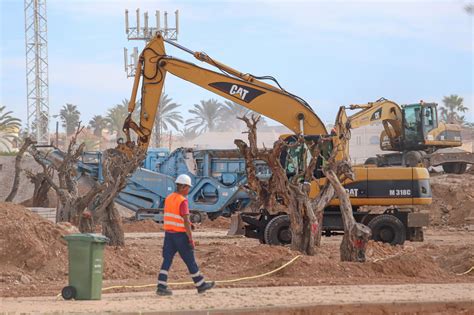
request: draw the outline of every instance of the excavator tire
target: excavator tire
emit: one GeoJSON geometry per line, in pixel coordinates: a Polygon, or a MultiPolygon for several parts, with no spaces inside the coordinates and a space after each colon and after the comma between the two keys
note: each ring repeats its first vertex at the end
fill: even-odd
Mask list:
{"type": "Polygon", "coordinates": [[[443,165],[442,163],[442,167],[445,173],[454,173],[455,165],[457,163],[444,163],[443,165]]]}
{"type": "Polygon", "coordinates": [[[406,229],[403,223],[396,217],[392,215],[388,214],[382,214],[372,219],[368,224],[372,231],[372,236],[373,240],[394,245],[401,245],[405,242],[406,238],[406,229]]]}
{"type": "Polygon", "coordinates": [[[369,157],[364,163],[364,165],[378,165],[378,161],[377,157],[369,157]]]}
{"type": "Polygon", "coordinates": [[[272,245],[285,245],[291,243],[291,239],[290,220],[288,215],[279,215],[270,220],[268,224],[266,225],[264,233],[264,238],[265,244],[272,245]]]}
{"type": "Polygon", "coordinates": [[[466,172],[467,168],[467,163],[459,163],[459,167],[457,175],[458,174],[462,174],[466,172]]]}
{"type": "Polygon", "coordinates": [[[467,167],[467,163],[456,162],[452,162],[450,163],[446,163],[442,164],[443,169],[445,173],[458,174],[462,174],[466,171],[467,167]]]}

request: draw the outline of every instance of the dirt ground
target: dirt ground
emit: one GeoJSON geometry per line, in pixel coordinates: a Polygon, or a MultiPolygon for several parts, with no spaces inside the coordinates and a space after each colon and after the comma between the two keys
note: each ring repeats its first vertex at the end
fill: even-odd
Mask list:
{"type": "MultiPolygon", "coordinates": [[[[242,312],[253,314],[287,309],[287,313],[314,314],[313,303],[321,304],[319,297],[327,297],[336,304],[325,304],[327,312],[362,314],[384,314],[388,312],[410,313],[415,310],[420,314],[435,312],[439,314],[474,314],[473,303],[474,272],[460,275],[474,266],[474,231],[469,230],[474,209],[474,174],[440,175],[432,177],[433,205],[419,210],[429,212],[432,226],[425,231],[425,243],[408,243],[403,246],[392,246],[371,242],[368,247],[366,264],[339,262],[340,237],[323,238],[323,244],[317,256],[299,258],[286,268],[266,277],[238,282],[221,284],[200,307],[209,310],[242,308],[242,312]],[[341,301],[336,301],[347,288],[355,288],[349,295],[355,298],[344,303],[348,308],[340,310],[341,301]],[[362,289],[371,292],[386,292],[379,297],[366,300],[356,294],[362,289]],[[402,285],[407,298],[387,292],[400,289],[402,285]],[[306,303],[297,303],[299,296],[307,296],[306,303]],[[256,294],[265,295],[264,299],[255,299],[256,294]],[[397,302],[390,300],[389,296],[397,298],[397,302]],[[448,298],[453,291],[454,298],[448,298]],[[210,303],[216,300],[221,304],[210,303]]],[[[125,310],[138,303],[144,311],[166,310],[162,305],[171,305],[169,310],[177,310],[175,297],[167,299],[157,310],[154,306],[153,289],[161,262],[161,249],[163,242],[163,233],[160,225],[152,221],[135,221],[124,218],[123,225],[126,235],[126,247],[105,249],[104,287],[119,285],[152,285],[145,288],[127,290],[119,289],[107,291],[102,302],[81,302],[77,304],[66,304],[72,302],[56,302],[49,304],[67,283],[67,246],[61,236],[78,231],[68,224],[56,225],[27,210],[22,206],[11,203],[0,203],[0,294],[2,306],[7,305],[12,310],[25,311],[42,301],[53,310],[57,307],[64,310],[70,306],[98,311],[125,310]]],[[[258,241],[238,236],[226,236],[231,219],[221,218],[214,221],[207,220],[196,227],[195,238],[199,244],[195,251],[202,273],[210,280],[229,280],[266,273],[286,263],[299,254],[287,248],[262,245],[258,241]]],[[[190,281],[186,267],[178,257],[170,274],[170,282],[190,281]]],[[[190,285],[174,286],[177,298],[196,294],[190,285]]],[[[199,307],[192,304],[187,310],[196,311],[199,307]]],[[[4,185],[0,194],[7,194],[9,190],[4,185]]],[[[18,199],[24,198],[21,187],[18,199]]]]}
{"type": "Polygon", "coordinates": [[[430,224],[436,226],[444,226],[459,227],[474,224],[474,173],[460,175],[454,174],[443,174],[435,176],[431,176],[431,185],[433,197],[432,205],[420,207],[420,211],[427,211],[430,215],[430,224]]]}
{"type": "Polygon", "coordinates": [[[474,310],[471,294],[474,290],[474,284],[426,284],[378,285],[321,286],[303,287],[298,286],[246,288],[217,288],[199,296],[192,290],[175,290],[172,297],[158,297],[152,292],[144,292],[104,294],[101,301],[65,301],[54,297],[10,298],[3,299],[3,312],[42,313],[59,313],[65,310],[72,313],[84,313],[169,314],[232,314],[352,314],[371,314],[472,314],[474,310]]]}
{"type": "MultiPolygon", "coordinates": [[[[447,283],[474,283],[474,273],[461,276],[456,275],[474,266],[474,233],[461,230],[438,230],[427,230],[425,243],[407,243],[403,246],[391,246],[370,241],[367,253],[368,262],[363,264],[339,262],[339,249],[340,237],[324,238],[320,253],[314,257],[303,256],[286,268],[270,276],[259,279],[227,284],[222,287],[312,286],[317,285],[370,284],[447,283]]],[[[67,282],[67,247],[61,236],[75,230],[67,226],[58,226],[17,205],[0,203],[0,265],[0,296],[7,297],[23,296],[56,295],[67,282]]],[[[205,276],[212,280],[232,279],[265,273],[282,265],[299,254],[286,247],[262,245],[258,241],[237,236],[229,237],[223,229],[212,229],[203,227],[194,233],[199,244],[196,249],[197,259],[205,276]]],[[[126,248],[106,248],[105,255],[104,286],[123,285],[154,284],[161,262],[162,232],[126,233],[126,248]]],[[[189,281],[189,276],[185,266],[180,259],[176,259],[170,278],[172,282],[189,281]]],[[[137,222],[142,226],[156,222],[137,222]]]]}

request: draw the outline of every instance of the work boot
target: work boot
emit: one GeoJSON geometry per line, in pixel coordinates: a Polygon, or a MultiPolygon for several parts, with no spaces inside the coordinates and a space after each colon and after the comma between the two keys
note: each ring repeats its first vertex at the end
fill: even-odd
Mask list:
{"type": "Polygon", "coordinates": [[[156,294],[160,296],[170,296],[172,295],[172,291],[170,289],[161,287],[158,287],[156,291],[156,294]]]}
{"type": "Polygon", "coordinates": [[[214,287],[215,283],[216,282],[212,281],[210,282],[204,282],[201,286],[197,287],[197,290],[199,294],[203,293],[208,290],[214,287]]]}

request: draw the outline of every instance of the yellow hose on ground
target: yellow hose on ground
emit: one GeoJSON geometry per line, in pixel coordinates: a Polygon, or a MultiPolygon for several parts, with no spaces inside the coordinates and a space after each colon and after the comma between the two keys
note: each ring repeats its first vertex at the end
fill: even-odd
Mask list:
{"type": "Polygon", "coordinates": [[[459,276],[468,274],[472,271],[474,270],[474,266],[473,265],[470,269],[462,273],[457,274],[455,274],[459,276]]]}
{"type": "Polygon", "coordinates": [[[395,257],[399,256],[406,253],[407,252],[414,252],[415,250],[415,248],[411,246],[405,246],[401,251],[393,255],[382,258],[374,259],[372,262],[374,263],[386,260],[391,259],[395,257]]]}
{"type": "MultiPolygon", "coordinates": [[[[214,283],[230,283],[242,281],[247,280],[251,280],[267,276],[275,273],[285,268],[302,256],[303,255],[298,255],[288,262],[278,268],[263,274],[258,275],[239,278],[235,279],[225,280],[218,280],[214,283]]],[[[116,286],[107,287],[102,289],[103,292],[108,290],[117,289],[141,288],[154,287],[158,284],[154,283],[154,284],[139,285],[133,286],[128,285],[116,286]]],[[[170,282],[169,285],[193,285],[195,282],[170,282]]]]}
{"type": "MultiPolygon", "coordinates": [[[[227,280],[218,280],[214,282],[219,283],[230,283],[242,281],[247,280],[251,280],[267,276],[277,272],[285,268],[301,257],[303,255],[298,255],[291,260],[278,268],[263,274],[227,280]]],[[[153,284],[139,285],[131,286],[127,285],[106,287],[102,289],[102,292],[109,290],[116,289],[143,288],[150,287],[155,287],[156,285],[154,282],[153,284]]],[[[195,284],[192,282],[171,282],[170,285],[190,285],[195,284]]],[[[474,265],[470,269],[462,273],[456,274],[457,276],[465,275],[469,273],[474,270],[474,265]]],[[[380,261],[384,259],[377,259],[372,262],[380,261]]],[[[58,294],[57,297],[61,297],[61,294],[58,294]]],[[[399,253],[393,256],[397,256],[399,253]]],[[[393,258],[392,256],[387,258],[393,258]]]]}

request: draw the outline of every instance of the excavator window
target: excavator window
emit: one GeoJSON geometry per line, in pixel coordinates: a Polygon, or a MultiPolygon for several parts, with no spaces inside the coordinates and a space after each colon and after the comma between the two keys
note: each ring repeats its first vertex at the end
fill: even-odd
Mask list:
{"type": "Polygon", "coordinates": [[[412,131],[417,131],[418,127],[420,124],[420,113],[421,107],[410,106],[409,107],[405,107],[404,111],[405,117],[405,128],[412,131]]]}
{"type": "Polygon", "coordinates": [[[425,108],[423,118],[425,127],[426,126],[433,126],[433,113],[431,108],[429,107],[427,108],[425,108]]]}
{"type": "Polygon", "coordinates": [[[408,105],[403,108],[405,141],[405,144],[409,146],[417,145],[423,138],[422,115],[422,109],[420,104],[415,104],[413,105],[408,105]]]}
{"type": "Polygon", "coordinates": [[[431,106],[427,106],[423,108],[423,130],[425,134],[437,127],[437,120],[436,111],[435,107],[431,106]]]}

